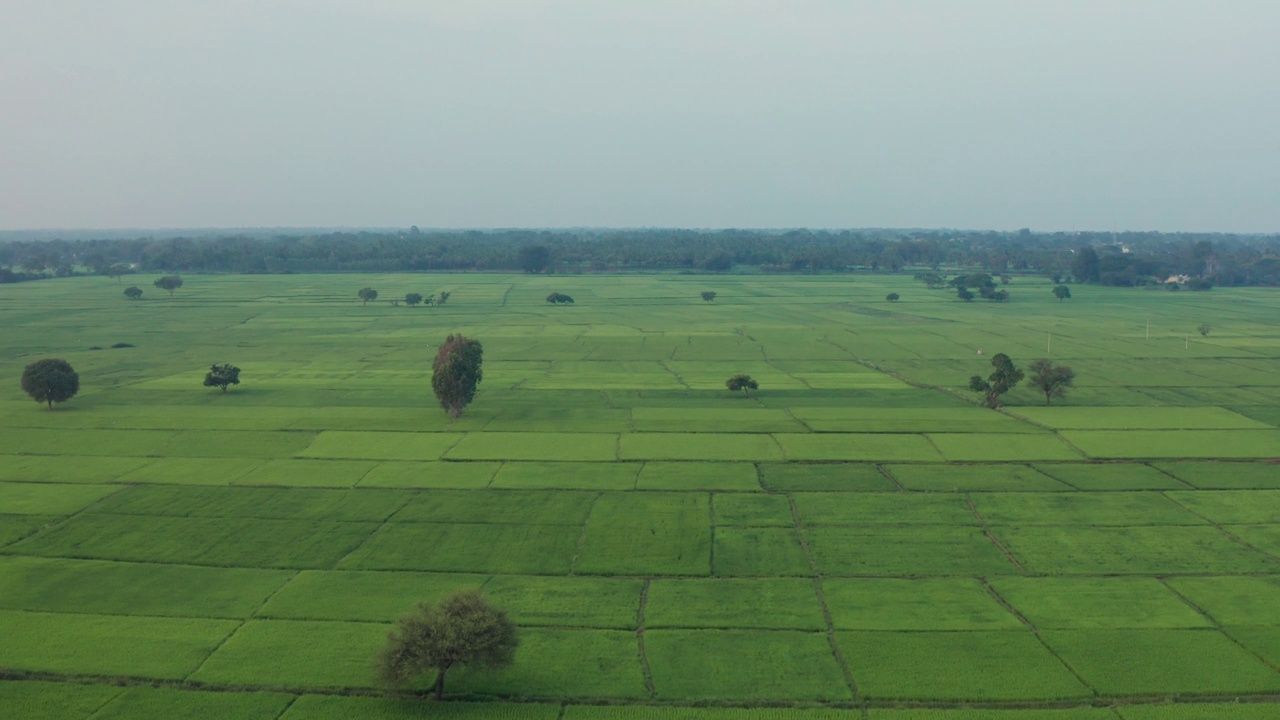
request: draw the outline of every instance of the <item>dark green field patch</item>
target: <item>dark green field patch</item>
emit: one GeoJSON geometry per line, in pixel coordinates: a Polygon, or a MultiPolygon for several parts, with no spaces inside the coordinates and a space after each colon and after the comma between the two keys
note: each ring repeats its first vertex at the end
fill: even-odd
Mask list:
{"type": "Polygon", "coordinates": [[[75,430],[75,443],[69,444],[63,431],[52,429],[9,428],[0,433],[0,453],[11,454],[102,456],[107,457],[140,457],[154,454],[177,434],[173,432],[142,430],[80,429],[75,430]]]}
{"type": "Polygon", "coordinates": [[[960,700],[1043,700],[1087,697],[1091,694],[1029,631],[914,632],[842,631],[836,637],[863,696],[871,699],[960,700]]]}
{"type": "Polygon", "coordinates": [[[569,525],[581,527],[599,493],[571,491],[488,490],[476,491],[429,490],[418,495],[393,518],[396,522],[476,523],[554,525],[569,525]]]}
{"type": "Polygon", "coordinates": [[[191,680],[220,685],[314,688],[371,687],[374,683],[371,659],[384,641],[391,626],[374,623],[320,622],[281,620],[252,620],[242,626],[190,676],[191,680]]]}
{"type": "Polygon", "coordinates": [[[425,571],[533,574],[568,574],[581,528],[561,525],[514,525],[447,523],[434,524],[405,522],[387,525],[341,563],[342,568],[370,570],[421,570],[425,571]]]}
{"type": "Polygon", "coordinates": [[[622,631],[530,628],[521,630],[519,647],[514,664],[502,671],[464,670],[451,674],[447,692],[523,697],[571,697],[644,698],[646,693],[635,633],[622,631]]]}
{"type": "Polygon", "coordinates": [[[763,577],[807,576],[812,574],[812,570],[794,528],[754,527],[746,528],[720,527],[715,532],[712,565],[713,574],[720,576],[763,577]]]}
{"type": "Polygon", "coordinates": [[[138,516],[88,513],[4,549],[11,554],[224,566],[280,568],[327,568],[356,547],[378,527],[376,523],[230,518],[194,518],[152,517],[141,523],[138,516]]]}
{"type": "Polygon", "coordinates": [[[979,408],[921,407],[793,407],[791,413],[815,432],[921,433],[926,432],[1001,433],[1038,432],[1034,427],[1003,414],[987,412],[979,408]]]}
{"type": "Polygon", "coordinates": [[[239,621],[31,612],[0,610],[0,634],[5,640],[0,645],[0,668],[23,671],[172,679],[181,679],[194,670],[237,625],[239,621]]]}
{"type": "Polygon", "coordinates": [[[957,494],[861,493],[814,493],[797,494],[794,499],[802,527],[832,525],[857,526],[889,524],[938,525],[975,525],[980,524],[968,506],[965,497],[957,494]]]}
{"type": "Polygon", "coordinates": [[[478,589],[489,579],[488,575],[402,572],[317,571],[302,571],[269,598],[257,613],[258,617],[280,619],[391,622],[408,613],[420,602],[433,603],[454,592],[478,589]]]}
{"type": "Polygon", "coordinates": [[[933,578],[915,579],[865,578],[825,578],[821,584],[833,624],[839,630],[1015,630],[1021,627],[1019,620],[999,604],[978,581],[970,578],[933,578]]]}
{"type": "Polygon", "coordinates": [[[236,485],[303,487],[336,487],[347,488],[355,486],[374,466],[374,462],[366,461],[314,460],[302,459],[281,459],[271,461],[234,481],[236,485]]]}
{"type": "Polygon", "coordinates": [[[491,481],[490,488],[524,489],[630,490],[635,488],[642,465],[637,463],[572,462],[506,462],[491,481]]]}
{"type": "Polygon", "coordinates": [[[707,575],[710,571],[711,532],[708,495],[700,493],[605,493],[597,502],[587,523],[585,535],[574,568],[578,573],[615,575],[707,575]]]}
{"type": "Polygon", "coordinates": [[[495,605],[506,610],[518,626],[534,626],[587,627],[613,629],[635,629],[643,585],[641,580],[584,577],[558,578],[517,575],[499,575],[490,579],[481,589],[495,605]]]}
{"type": "Polygon", "coordinates": [[[295,696],[279,693],[208,692],[163,688],[128,688],[93,716],[93,720],[151,720],[157,718],[198,718],[202,720],[275,720],[293,700],[295,696]]]}
{"type": "Polygon", "coordinates": [[[1222,634],[1214,630],[1142,629],[1109,629],[1101,630],[1048,630],[1041,633],[1045,642],[1103,696],[1186,694],[1215,695],[1273,692],[1280,690],[1280,675],[1222,634]]]}
{"type": "Polygon", "coordinates": [[[293,488],[135,486],[99,503],[90,510],[94,513],[186,517],[203,517],[313,520],[372,521],[381,522],[406,505],[412,496],[410,492],[393,490],[334,490],[293,488]]]}
{"type": "Polygon", "coordinates": [[[1213,626],[1210,622],[1156,580],[1151,578],[1109,577],[1097,578],[1025,577],[992,578],[991,584],[1002,597],[1039,629],[1149,628],[1196,628],[1213,626]]]}
{"type": "Polygon", "coordinates": [[[266,461],[258,459],[220,458],[160,458],[119,477],[116,481],[123,484],[205,485],[228,485],[253,470],[264,465],[266,461]]]}
{"type": "Polygon", "coordinates": [[[757,579],[747,580],[725,579],[652,580],[649,589],[645,617],[646,626],[653,628],[748,628],[808,630],[817,631],[825,629],[825,623],[812,579],[757,579]]]}
{"type": "Polygon", "coordinates": [[[637,407],[630,410],[635,430],[639,432],[696,432],[741,433],[799,432],[806,430],[784,410],[764,408],[685,408],[637,407]]]}
{"type": "Polygon", "coordinates": [[[1026,492],[1050,492],[1067,491],[1071,488],[1026,465],[1014,464],[964,464],[958,465],[891,465],[886,468],[907,490],[938,492],[997,491],[1026,492]]]}
{"type": "Polygon", "coordinates": [[[1156,463],[1155,467],[1202,489],[1280,489],[1280,465],[1266,462],[1249,463],[1243,462],[1177,462],[1175,463],[1156,463]]]}
{"type": "MultiPolygon", "coordinates": [[[[419,720],[423,717],[423,700],[417,698],[409,699],[331,695],[303,695],[281,716],[280,720],[419,720]]],[[[434,704],[430,710],[431,718],[443,720],[557,720],[561,712],[560,704],[518,703],[455,702],[434,704]]]]}
{"type": "Polygon", "coordinates": [[[781,526],[790,527],[794,525],[790,503],[785,496],[754,493],[716,493],[712,499],[716,524],[720,526],[781,526]]]}
{"type": "Polygon", "coordinates": [[[1138,463],[1058,463],[1054,464],[1037,464],[1033,466],[1037,470],[1080,490],[1089,491],[1110,491],[1186,489],[1186,485],[1153,467],[1138,463]]]}
{"type": "Polygon", "coordinates": [[[884,526],[873,530],[843,527],[822,527],[808,528],[803,531],[819,568],[824,575],[848,576],[855,575],[898,576],[911,577],[934,575],[940,576],[1017,574],[1018,570],[1002,552],[977,528],[930,526],[884,526]]]}
{"type": "Polygon", "coordinates": [[[1280,565],[1277,561],[1238,545],[1214,528],[1194,526],[1159,526],[1102,528],[1066,526],[999,527],[994,531],[1031,572],[1054,575],[1097,574],[1140,574],[1253,573],[1276,572],[1280,565]]]}
{"type": "Polygon", "coordinates": [[[849,700],[851,693],[835,660],[825,634],[787,631],[695,630],[654,630],[645,632],[645,648],[658,697],[662,699],[807,700],[849,700]]]}
{"type": "Polygon", "coordinates": [[[17,483],[0,482],[0,508],[5,514],[24,515],[69,515],[121,489],[119,485],[59,484],[21,482],[17,483]]]}
{"type": "Polygon", "coordinates": [[[1280,595],[1280,577],[1256,577],[1210,576],[1197,577],[1171,578],[1167,581],[1169,585],[1211,616],[1220,624],[1241,626],[1280,625],[1280,605],[1275,601],[1280,595]]]}
{"type": "Polygon", "coordinates": [[[111,482],[131,471],[153,462],[151,458],[63,456],[40,456],[4,455],[0,458],[0,481],[55,483],[98,483],[111,482]]]}
{"type": "Polygon", "coordinates": [[[646,462],[634,487],[640,490],[721,490],[754,491],[760,490],[755,466],[749,463],[719,462],[646,462]]]}
{"type": "Polygon", "coordinates": [[[380,487],[438,489],[478,489],[487,487],[502,466],[500,462],[404,462],[388,461],[379,463],[358,482],[360,487],[376,488],[380,487]]]}
{"type": "Polygon", "coordinates": [[[3,703],[5,713],[16,720],[84,720],[113,698],[124,691],[118,687],[99,685],[85,685],[60,682],[20,681],[0,681],[0,699],[3,703]]]}
{"type": "MultiPolygon", "coordinates": [[[[987,708],[975,710],[968,709],[950,710],[928,709],[903,709],[869,710],[869,720],[1115,720],[1116,716],[1108,708],[1078,707],[1062,709],[993,709],[987,708]]],[[[1205,720],[1199,716],[1195,716],[1195,720],[1205,720]]],[[[1160,720],[1166,720],[1163,715],[1160,720]]]]}
{"type": "Polygon", "coordinates": [[[1124,720],[1272,720],[1280,715],[1280,707],[1271,702],[1254,702],[1236,703],[1226,702],[1222,703],[1170,703],[1151,705],[1135,705],[1119,707],[1117,711],[1124,720]]]}
{"type": "Polygon", "coordinates": [[[293,575],[292,571],[164,565],[11,556],[0,558],[0,608],[18,610],[188,617],[241,618],[248,616],[270,595],[293,575]]]}
{"type": "Polygon", "coordinates": [[[62,518],[53,516],[15,515],[0,514],[0,546],[15,542],[34,533],[42,528],[61,520],[62,518]]]}
{"type": "Polygon", "coordinates": [[[777,492],[798,492],[821,491],[844,492],[879,492],[896,490],[897,486],[872,463],[789,463],[783,464],[765,463],[760,465],[761,480],[766,489],[777,492]]]}
{"type": "Polygon", "coordinates": [[[1088,493],[974,493],[971,501],[986,521],[993,525],[1086,525],[1103,526],[1188,525],[1205,524],[1203,520],[1160,493],[1138,491],[1134,492],[1088,493]]]}

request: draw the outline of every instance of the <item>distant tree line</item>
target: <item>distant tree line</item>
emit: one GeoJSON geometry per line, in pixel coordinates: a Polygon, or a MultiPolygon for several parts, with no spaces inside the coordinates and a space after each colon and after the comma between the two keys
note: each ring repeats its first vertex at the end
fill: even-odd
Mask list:
{"type": "Polygon", "coordinates": [[[253,234],[205,237],[0,240],[0,283],[90,273],[116,278],[129,273],[231,272],[244,273],[470,271],[520,271],[528,273],[626,271],[726,272],[742,266],[765,273],[896,272],[907,268],[990,274],[1033,273],[1052,279],[1123,286],[1152,284],[1182,275],[1216,285],[1280,285],[1280,234],[1246,235],[1201,233],[1093,232],[1052,233],[939,230],[683,230],[679,229],[428,231],[411,230],[277,235],[253,234]]]}

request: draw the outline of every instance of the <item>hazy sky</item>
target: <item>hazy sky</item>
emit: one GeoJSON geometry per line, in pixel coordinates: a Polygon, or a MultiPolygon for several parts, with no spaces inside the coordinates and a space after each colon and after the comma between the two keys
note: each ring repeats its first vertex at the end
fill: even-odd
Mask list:
{"type": "Polygon", "coordinates": [[[0,227],[422,226],[916,227],[1280,231],[1280,3],[1275,0],[595,0],[588,2],[525,0],[111,0],[10,1],[0,23],[0,227]]]}

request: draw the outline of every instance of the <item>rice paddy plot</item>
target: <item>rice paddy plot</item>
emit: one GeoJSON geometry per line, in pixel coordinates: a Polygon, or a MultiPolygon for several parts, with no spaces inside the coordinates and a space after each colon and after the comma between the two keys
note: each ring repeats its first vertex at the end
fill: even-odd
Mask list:
{"type": "Polygon", "coordinates": [[[219,487],[134,486],[95,505],[89,512],[101,514],[187,517],[362,521],[381,522],[405,506],[414,495],[402,490],[349,490],[219,487]]]}
{"type": "Polygon", "coordinates": [[[635,488],[642,468],[642,463],[578,462],[506,462],[493,478],[490,488],[528,489],[593,490],[630,490],[635,488]]]}
{"type": "Polygon", "coordinates": [[[645,494],[605,493],[595,504],[588,519],[574,566],[576,573],[610,575],[707,575],[710,571],[711,535],[709,497],[700,493],[649,493],[645,494]]]}
{"type": "Polygon", "coordinates": [[[586,519],[599,493],[581,491],[562,491],[489,490],[482,493],[466,491],[436,490],[425,492],[417,496],[393,518],[395,522],[476,523],[550,525],[566,525],[580,528],[586,519]]]}
{"type": "Polygon", "coordinates": [[[889,465],[885,468],[906,490],[933,492],[983,492],[1006,491],[1029,492],[1060,492],[1072,489],[1027,465],[1019,464],[992,464],[917,465],[889,465]]]}
{"type": "Polygon", "coordinates": [[[790,503],[786,497],[774,494],[744,493],[722,493],[713,494],[714,522],[719,526],[735,526],[752,527],[757,526],[790,527],[794,525],[790,503]]]}
{"type": "Polygon", "coordinates": [[[115,697],[125,691],[121,688],[105,685],[85,685],[62,682],[50,682],[27,680],[13,681],[0,681],[0,696],[4,701],[6,711],[16,718],[27,720],[85,720],[115,697]]]}
{"type": "Polygon", "coordinates": [[[1018,619],[999,604],[980,582],[971,578],[932,578],[910,579],[882,578],[825,578],[822,582],[823,593],[834,627],[841,630],[901,630],[905,631],[980,630],[1016,630],[1022,627],[1018,619]]]}
{"type": "Polygon", "coordinates": [[[228,485],[252,471],[266,464],[267,460],[232,458],[160,458],[149,461],[138,468],[120,475],[115,481],[124,484],[208,485],[228,485]]]}
{"type": "Polygon", "coordinates": [[[0,433],[0,453],[63,456],[141,457],[154,454],[177,434],[172,432],[148,430],[75,429],[76,443],[68,444],[63,434],[45,429],[19,428],[9,428],[0,433]]]}
{"type": "Polygon", "coordinates": [[[390,626],[376,623],[324,622],[283,620],[251,620],[240,627],[189,676],[190,680],[213,684],[256,687],[329,688],[361,688],[374,686],[374,680],[370,660],[384,641],[390,626]]]}
{"type": "Polygon", "coordinates": [[[696,432],[741,433],[802,432],[806,429],[785,410],[758,407],[750,408],[717,408],[651,407],[637,407],[630,410],[634,430],[638,432],[696,432]]]}
{"type": "Polygon", "coordinates": [[[90,485],[19,483],[0,482],[0,506],[5,514],[30,515],[69,515],[82,509],[121,489],[119,485],[90,485]]]}
{"type": "MultiPolygon", "coordinates": [[[[1091,707],[1076,707],[1072,708],[1040,709],[945,709],[871,709],[868,713],[869,720],[1115,720],[1116,716],[1111,709],[1091,707]]],[[[1172,716],[1166,717],[1162,715],[1159,720],[1171,720],[1172,716]]],[[[1201,716],[1195,716],[1196,720],[1202,720],[1201,716]]]]}
{"type": "Polygon", "coordinates": [[[882,473],[877,465],[868,463],[762,463],[758,466],[761,481],[765,489],[774,492],[807,492],[811,491],[870,492],[895,491],[897,487],[892,479],[882,473]]]}
{"type": "Polygon", "coordinates": [[[1280,605],[1275,604],[1275,599],[1280,592],[1280,578],[1272,576],[1256,577],[1214,575],[1203,577],[1186,577],[1170,578],[1166,581],[1171,588],[1184,596],[1214,619],[1218,624],[1238,626],[1280,626],[1280,605]]]}
{"type": "MultiPolygon", "coordinates": [[[[946,460],[952,462],[1017,462],[1063,460],[1082,460],[1080,453],[1054,435],[1044,434],[930,433],[925,435],[946,460]]],[[[1067,439],[1075,443],[1073,438],[1064,434],[1067,439]]]]}
{"type": "Polygon", "coordinates": [[[636,490],[671,490],[692,491],[703,490],[760,491],[756,467],[750,463],[728,462],[668,462],[653,461],[645,463],[635,484],[636,490]]]}
{"type": "Polygon", "coordinates": [[[806,700],[851,700],[851,692],[833,655],[825,633],[803,633],[791,631],[693,630],[650,630],[644,634],[645,649],[658,699],[694,699],[731,698],[737,700],[801,699],[806,700]]]}
{"type": "Polygon", "coordinates": [[[1280,690],[1280,674],[1214,629],[1132,629],[1110,628],[1103,630],[1047,630],[1040,633],[1047,644],[1092,687],[1105,696],[1163,695],[1174,693],[1209,695],[1273,692],[1280,690]]]}
{"type": "Polygon", "coordinates": [[[279,459],[270,461],[235,480],[235,485],[298,487],[324,487],[345,488],[354,487],[376,464],[371,461],[311,460],[301,459],[279,459]]]}
{"type": "Polygon", "coordinates": [[[768,527],[718,527],[714,534],[712,569],[714,575],[723,576],[770,577],[807,576],[812,574],[812,569],[794,528],[768,527]]]}
{"type": "Polygon", "coordinates": [[[907,577],[1018,574],[1018,570],[1011,560],[977,528],[962,527],[885,525],[878,528],[822,527],[805,528],[803,532],[816,563],[824,576],[890,576],[907,577]]]}
{"type": "Polygon", "coordinates": [[[559,525],[511,525],[464,523],[404,523],[388,523],[356,550],[343,558],[340,567],[344,569],[535,574],[565,575],[570,571],[578,536],[582,533],[579,527],[559,525]]]}
{"type": "Polygon", "coordinates": [[[1101,574],[1136,575],[1158,575],[1212,573],[1275,573],[1280,562],[1265,555],[1242,546],[1212,527],[1194,526],[1093,527],[1077,526],[1042,526],[1038,527],[998,527],[994,532],[1031,572],[1056,575],[1101,574]]]}
{"type": "Polygon", "coordinates": [[[543,461],[583,461],[606,462],[618,459],[617,436],[611,433],[500,432],[469,433],[449,449],[443,457],[452,460],[520,460],[543,461]]]}
{"type": "Polygon", "coordinates": [[[522,627],[547,626],[616,629],[632,629],[636,627],[644,581],[632,579],[585,577],[554,578],[519,575],[497,575],[488,580],[481,588],[494,604],[507,610],[516,624],[522,627]]]}
{"type": "Polygon", "coordinates": [[[1036,470],[1082,491],[1123,491],[1146,490],[1187,489],[1187,484],[1152,466],[1140,463],[1050,463],[1033,465],[1036,470]]]}
{"type": "Polygon", "coordinates": [[[1166,494],[1170,499],[1211,522],[1219,524],[1264,524],[1274,522],[1280,517],[1280,490],[1222,490],[1214,492],[1190,491],[1173,491],[1166,494]]]}
{"type": "Polygon", "coordinates": [[[1176,430],[1154,431],[1064,431],[1061,435],[1088,455],[1095,458],[1138,459],[1153,458],[1222,458],[1226,459],[1275,457],[1280,446],[1280,430],[1269,429],[1265,430],[1176,430]]]}
{"type": "Polygon", "coordinates": [[[0,557],[0,608],[15,610],[177,617],[240,618],[248,616],[294,575],[293,571],[147,564],[54,558],[20,557],[0,557]]]}
{"type": "Polygon", "coordinates": [[[15,542],[63,519],[61,517],[32,515],[0,514],[0,546],[15,542]]]}
{"type": "Polygon", "coordinates": [[[826,628],[813,579],[659,579],[650,583],[644,621],[647,628],[741,628],[788,629],[820,631],[826,628]]]}
{"type": "Polygon", "coordinates": [[[507,669],[496,671],[462,669],[450,674],[448,692],[531,698],[573,697],[578,698],[643,698],[647,695],[635,632],[546,628],[522,629],[515,663],[507,669]]]}
{"type": "Polygon", "coordinates": [[[954,494],[941,495],[896,493],[814,493],[797,494],[794,499],[802,526],[838,525],[860,527],[885,524],[900,525],[958,525],[977,526],[979,522],[970,509],[964,496],[954,494]]]}
{"type": "Polygon", "coordinates": [[[927,407],[915,408],[885,407],[791,407],[792,414],[815,432],[890,433],[952,432],[959,433],[1000,433],[1041,432],[1038,428],[1005,415],[976,408],[927,407]]]}
{"type": "Polygon", "coordinates": [[[991,585],[1008,603],[1036,627],[1042,629],[1159,628],[1189,628],[1212,627],[1212,623],[1157,579],[1144,577],[1037,577],[1031,578],[1003,577],[991,579],[991,585]]]}
{"type": "Polygon", "coordinates": [[[1,455],[0,460],[0,481],[9,482],[70,483],[100,483],[111,482],[131,471],[156,461],[149,458],[3,455],[1,455]]]}
{"type": "Polygon", "coordinates": [[[860,462],[943,461],[942,457],[924,436],[912,434],[842,433],[811,433],[807,434],[774,434],[788,461],[855,461],[860,462]]]}
{"type": "Polygon", "coordinates": [[[974,493],[972,499],[978,513],[991,525],[1085,525],[1098,526],[1195,525],[1206,523],[1203,519],[1183,508],[1176,500],[1176,493],[1169,496],[1159,492],[1132,491],[1104,493],[974,493]]]}
{"type": "Polygon", "coordinates": [[[267,599],[255,613],[256,617],[277,619],[391,622],[411,611],[418,602],[433,603],[454,592],[479,589],[490,577],[482,574],[448,573],[338,571],[308,570],[299,572],[267,599]]]}
{"type": "Polygon", "coordinates": [[[716,461],[742,461],[783,460],[783,451],[769,434],[723,433],[709,433],[623,433],[618,443],[618,457],[625,460],[693,460],[716,461]]]}
{"type": "Polygon", "coordinates": [[[1194,487],[1202,489],[1248,489],[1253,488],[1280,489],[1280,464],[1259,462],[1166,462],[1154,464],[1154,467],[1175,477],[1194,487]]]}
{"type": "Polygon", "coordinates": [[[332,458],[390,460],[437,460],[465,436],[457,433],[366,432],[326,431],[321,433],[304,449],[299,449],[298,455],[311,458],[332,458]]]}
{"type": "MultiPolygon", "coordinates": [[[[333,695],[308,695],[301,696],[280,716],[280,720],[350,720],[355,717],[364,720],[412,720],[422,717],[423,701],[417,698],[407,699],[333,695]]],[[[431,717],[443,720],[557,720],[563,707],[559,704],[543,703],[479,702],[435,703],[431,710],[431,717]]]]}
{"type": "Polygon", "coordinates": [[[282,693],[235,693],[135,687],[127,688],[93,715],[94,720],[147,720],[152,718],[175,717],[199,718],[203,720],[275,720],[295,700],[294,696],[282,693]]]}
{"type": "Polygon", "coordinates": [[[1121,430],[1235,429],[1269,429],[1269,425],[1243,416],[1220,407],[1039,407],[1017,407],[1010,412],[1056,429],[1099,430],[1110,429],[1121,430]]]}
{"type": "Polygon", "coordinates": [[[1171,703],[1148,705],[1131,705],[1116,708],[1122,720],[1270,720],[1276,716],[1278,709],[1275,703],[1265,702],[1236,702],[1226,701],[1215,703],[1171,703]]]}
{"type": "Polygon", "coordinates": [[[364,488],[478,489],[487,487],[502,466],[500,462],[404,462],[388,461],[378,463],[358,481],[358,486],[364,488]]]}
{"type": "Polygon", "coordinates": [[[928,632],[840,631],[836,636],[862,696],[877,700],[900,699],[965,701],[977,699],[1006,701],[1087,698],[1093,694],[1027,630],[994,631],[928,632]]]}

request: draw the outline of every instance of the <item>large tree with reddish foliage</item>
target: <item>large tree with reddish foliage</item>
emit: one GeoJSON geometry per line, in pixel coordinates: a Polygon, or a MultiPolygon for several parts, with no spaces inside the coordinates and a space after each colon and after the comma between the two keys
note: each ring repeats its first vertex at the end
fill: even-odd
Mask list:
{"type": "Polygon", "coordinates": [[[482,347],[479,341],[459,335],[449,335],[439,350],[433,364],[432,387],[441,405],[449,414],[451,418],[459,417],[464,407],[473,401],[477,387],[482,378],[482,347]]]}

